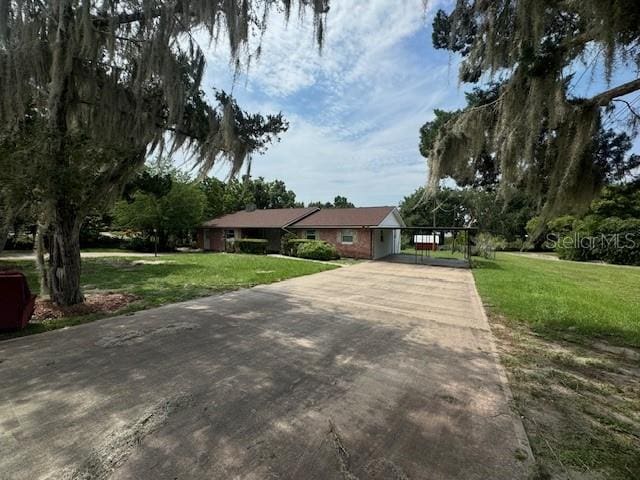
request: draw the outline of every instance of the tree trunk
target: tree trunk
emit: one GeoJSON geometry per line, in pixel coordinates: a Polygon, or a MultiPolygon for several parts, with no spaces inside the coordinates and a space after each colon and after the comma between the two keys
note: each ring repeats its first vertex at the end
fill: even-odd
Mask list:
{"type": "Polygon", "coordinates": [[[51,232],[47,273],[48,273],[48,284],[51,300],[59,305],[67,306],[85,302],[81,289],[80,282],[81,267],[80,244],[79,238],[81,222],[79,212],[62,200],[56,207],[55,218],[51,226],[51,232]]]}
{"type": "Polygon", "coordinates": [[[40,279],[40,294],[44,297],[49,296],[50,292],[49,285],[49,277],[45,257],[46,250],[45,249],[45,238],[48,227],[45,223],[38,222],[38,224],[34,240],[36,263],[40,279]]]}
{"type": "Polygon", "coordinates": [[[9,229],[9,224],[5,225],[3,221],[1,224],[0,222],[0,254],[2,253],[6,245],[7,239],[8,239],[9,229]]]}
{"type": "Polygon", "coordinates": [[[10,228],[14,218],[11,207],[8,206],[4,208],[0,208],[0,253],[2,253],[6,245],[8,239],[10,228]]]}
{"type": "Polygon", "coordinates": [[[81,263],[79,238],[81,218],[78,206],[69,199],[68,180],[70,161],[66,147],[67,123],[68,108],[72,97],[70,77],[73,65],[73,53],[71,49],[70,24],[74,15],[70,1],[60,2],[59,9],[56,13],[57,27],[56,40],[52,54],[51,77],[48,99],[48,127],[49,133],[48,152],[52,159],[52,163],[56,165],[58,178],[55,179],[52,195],[52,216],[50,224],[49,259],[45,273],[52,301],[62,306],[75,305],[84,301],[80,286],[81,263]]]}

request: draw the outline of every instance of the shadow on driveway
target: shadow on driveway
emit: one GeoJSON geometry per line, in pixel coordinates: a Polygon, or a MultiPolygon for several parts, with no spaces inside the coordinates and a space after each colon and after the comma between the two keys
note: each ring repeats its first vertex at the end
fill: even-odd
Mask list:
{"type": "Polygon", "coordinates": [[[518,421],[512,414],[503,376],[495,355],[491,334],[475,294],[472,277],[468,271],[371,262],[273,284],[178,304],[0,344],[0,431],[0,470],[11,479],[53,478],[328,479],[526,479],[531,453],[518,421]]]}

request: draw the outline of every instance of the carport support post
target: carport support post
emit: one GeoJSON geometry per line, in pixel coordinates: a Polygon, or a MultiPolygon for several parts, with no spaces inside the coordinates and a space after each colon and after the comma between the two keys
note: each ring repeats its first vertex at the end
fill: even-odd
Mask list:
{"type": "Polygon", "coordinates": [[[373,260],[375,260],[374,247],[374,241],[373,237],[374,235],[372,230],[370,229],[369,228],[370,240],[370,258],[373,260]]]}

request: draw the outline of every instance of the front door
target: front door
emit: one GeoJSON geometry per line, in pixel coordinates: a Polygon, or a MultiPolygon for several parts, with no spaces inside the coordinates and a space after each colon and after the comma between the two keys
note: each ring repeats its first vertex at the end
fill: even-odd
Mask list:
{"type": "Polygon", "coordinates": [[[211,241],[210,234],[209,230],[205,229],[204,231],[203,229],[203,246],[204,250],[211,250],[211,241]]]}

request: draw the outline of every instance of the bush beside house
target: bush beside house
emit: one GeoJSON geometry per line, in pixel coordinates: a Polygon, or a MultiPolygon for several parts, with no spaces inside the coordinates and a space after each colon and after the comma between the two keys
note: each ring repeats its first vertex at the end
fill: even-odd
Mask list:
{"type": "Polygon", "coordinates": [[[267,253],[268,241],[264,239],[259,239],[244,238],[240,239],[236,239],[233,243],[235,253],[258,254],[263,255],[267,253]]]}
{"type": "Polygon", "coordinates": [[[290,233],[283,236],[281,242],[281,251],[283,255],[308,259],[321,260],[333,260],[341,257],[338,253],[336,247],[324,241],[300,238],[290,233]]]}
{"type": "Polygon", "coordinates": [[[282,254],[289,256],[297,256],[297,251],[299,246],[306,243],[314,242],[314,240],[311,240],[300,238],[294,235],[288,234],[282,238],[281,245],[281,250],[282,254]]]}
{"type": "Polygon", "coordinates": [[[335,246],[323,241],[311,240],[298,244],[296,256],[301,258],[319,260],[334,260],[339,258],[339,255],[335,246]]]}

